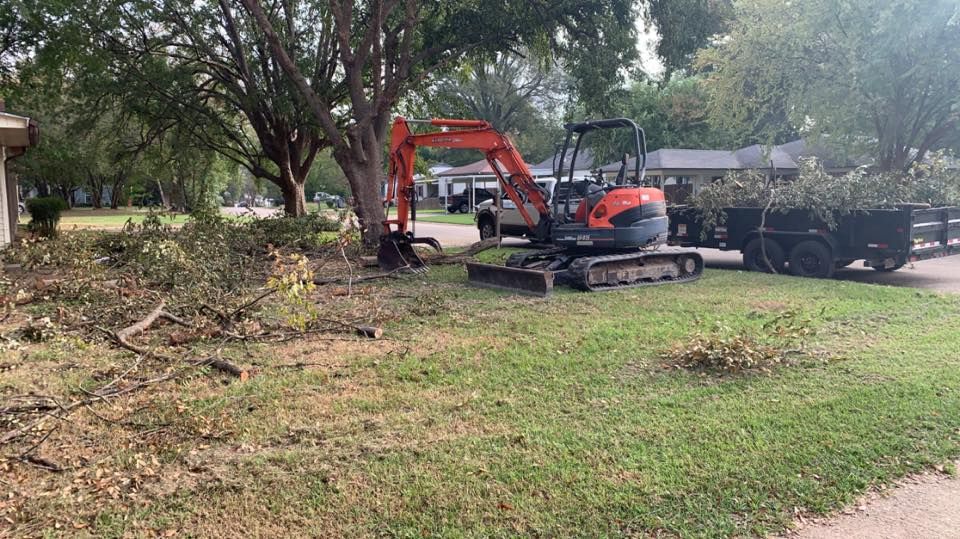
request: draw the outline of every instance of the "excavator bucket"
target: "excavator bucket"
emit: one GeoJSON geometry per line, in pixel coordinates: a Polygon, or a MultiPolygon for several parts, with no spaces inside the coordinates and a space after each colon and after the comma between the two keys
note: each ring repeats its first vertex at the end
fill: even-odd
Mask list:
{"type": "Polygon", "coordinates": [[[552,293],[554,281],[555,272],[468,262],[466,264],[468,275],[468,280],[471,284],[482,287],[504,290],[524,294],[545,297],[552,293]]]}
{"type": "Polygon", "coordinates": [[[380,246],[377,253],[378,264],[381,269],[388,272],[398,271],[404,269],[414,272],[421,272],[429,269],[413,247],[413,244],[425,244],[442,253],[442,249],[438,241],[431,237],[414,237],[411,233],[404,234],[395,231],[381,237],[380,246]]]}

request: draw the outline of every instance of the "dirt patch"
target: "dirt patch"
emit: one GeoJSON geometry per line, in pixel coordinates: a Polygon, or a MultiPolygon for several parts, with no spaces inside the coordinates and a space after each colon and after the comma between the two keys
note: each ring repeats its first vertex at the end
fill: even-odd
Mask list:
{"type": "Polygon", "coordinates": [[[838,516],[813,520],[803,519],[796,522],[796,530],[780,539],[870,539],[882,537],[886,539],[920,539],[957,537],[960,532],[960,478],[937,471],[929,471],[900,480],[895,488],[871,493],[838,516]]]}

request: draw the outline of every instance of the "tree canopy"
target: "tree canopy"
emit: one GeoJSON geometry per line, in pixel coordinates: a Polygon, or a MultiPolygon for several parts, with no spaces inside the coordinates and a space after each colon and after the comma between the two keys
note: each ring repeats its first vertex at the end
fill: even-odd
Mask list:
{"type": "Polygon", "coordinates": [[[498,52],[525,47],[543,56],[552,54],[576,67],[570,70],[581,98],[599,104],[623,81],[623,67],[635,59],[634,9],[632,0],[598,0],[593,2],[532,0],[504,2],[497,0],[453,0],[435,3],[413,0],[335,0],[328,3],[307,3],[301,8],[314,7],[324,18],[313,28],[320,43],[330,43],[321,63],[332,67],[327,78],[312,77],[296,60],[302,40],[284,40],[287,30],[280,14],[293,8],[291,0],[281,0],[280,6],[264,5],[258,0],[241,0],[264,35],[275,60],[294,83],[351,186],[365,242],[376,243],[381,232],[379,224],[385,214],[379,196],[383,167],[382,152],[394,106],[409,92],[417,88],[431,76],[454,67],[469,58],[492,58],[498,52]]]}
{"type": "Polygon", "coordinates": [[[688,68],[696,52],[709,44],[711,38],[724,33],[733,15],[733,0],[645,0],[642,4],[648,25],[656,28],[659,38],[656,47],[656,53],[663,62],[668,77],[674,72],[688,68]]]}
{"type": "Polygon", "coordinates": [[[909,0],[809,0],[785,3],[778,0],[743,0],[737,4],[737,15],[727,39],[700,54],[699,65],[709,71],[712,117],[722,124],[746,123],[772,138],[787,123],[811,136],[823,135],[823,142],[873,156],[879,169],[906,171],[934,149],[957,147],[960,140],[960,4],[952,0],[931,0],[924,2],[909,0]]]}
{"type": "MultiPolygon", "coordinates": [[[[418,101],[415,114],[433,117],[482,119],[488,121],[498,130],[510,135],[528,162],[538,162],[552,155],[563,133],[561,125],[570,95],[569,78],[558,65],[546,65],[527,55],[505,53],[497,56],[494,60],[470,62],[464,68],[440,77],[424,91],[416,93],[425,97],[418,101]]],[[[435,148],[420,148],[417,154],[433,162],[441,161],[457,166],[478,160],[476,151],[435,148]]]]}

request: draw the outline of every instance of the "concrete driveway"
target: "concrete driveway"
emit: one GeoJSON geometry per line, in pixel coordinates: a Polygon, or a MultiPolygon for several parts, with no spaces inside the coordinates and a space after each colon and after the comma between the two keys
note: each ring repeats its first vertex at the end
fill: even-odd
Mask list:
{"type": "MultiPolygon", "coordinates": [[[[850,266],[836,271],[833,277],[839,280],[896,286],[930,289],[948,292],[960,293],[960,255],[945,258],[922,261],[894,272],[880,272],[861,266],[862,262],[856,262],[850,266]]],[[[723,269],[743,269],[741,253],[735,251],[721,251],[713,249],[699,249],[708,267],[723,269]]]]}

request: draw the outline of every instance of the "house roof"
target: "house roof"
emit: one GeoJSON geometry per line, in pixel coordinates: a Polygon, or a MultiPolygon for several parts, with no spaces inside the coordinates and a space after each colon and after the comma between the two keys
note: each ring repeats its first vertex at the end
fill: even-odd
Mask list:
{"type": "Polygon", "coordinates": [[[868,157],[863,157],[856,159],[848,159],[841,156],[822,145],[810,143],[803,139],[798,139],[776,147],[788,155],[796,162],[804,158],[815,158],[819,160],[826,169],[832,169],[853,168],[864,165],[869,165],[871,161],[868,157]]]}
{"type": "Polygon", "coordinates": [[[25,148],[38,145],[39,133],[36,122],[26,117],[19,116],[3,112],[0,112],[0,146],[19,148],[25,148]]]}
{"type": "MultiPolygon", "coordinates": [[[[729,170],[745,170],[749,169],[766,170],[772,167],[778,170],[792,172],[797,170],[799,158],[816,157],[821,160],[827,169],[852,168],[860,164],[836,159],[820,147],[810,149],[802,139],[781,145],[772,147],[756,144],[732,151],[722,150],[660,149],[649,153],[647,157],[647,170],[661,171],[682,170],[724,171],[729,170]]],[[[621,162],[613,162],[601,167],[604,172],[618,172],[621,162]]],[[[635,165],[632,157],[628,162],[630,169],[635,165]]]]}
{"type": "MultiPolygon", "coordinates": [[[[663,149],[648,153],[646,166],[647,170],[722,170],[743,168],[737,159],[734,152],[719,150],[664,149],[663,149]]],[[[620,161],[615,161],[600,168],[605,172],[617,172],[621,165],[620,161]]],[[[632,170],[635,165],[635,158],[629,158],[628,163],[628,170],[632,170]]]]}
{"type": "MultiPolygon", "coordinates": [[[[475,162],[457,167],[450,168],[440,172],[436,176],[443,177],[476,176],[494,176],[493,170],[486,159],[482,159],[475,162]]],[[[532,169],[537,168],[528,164],[528,168],[532,169]]]]}
{"type": "MultiPolygon", "coordinates": [[[[585,148],[579,152],[577,157],[576,170],[590,170],[594,165],[594,157],[590,148],[585,148]]],[[[554,161],[559,159],[560,151],[545,160],[530,167],[532,169],[545,170],[554,171],[554,161]]],[[[569,172],[570,164],[572,157],[572,149],[564,157],[563,169],[569,172]]]]}
{"type": "Polygon", "coordinates": [[[480,175],[492,175],[493,171],[486,159],[482,159],[475,162],[441,171],[437,175],[441,177],[480,175]]]}
{"type": "Polygon", "coordinates": [[[766,169],[773,168],[779,170],[796,170],[798,166],[797,162],[785,151],[779,146],[775,146],[771,148],[763,145],[756,144],[739,149],[733,152],[737,160],[741,165],[742,168],[753,169],[766,169]]]}

